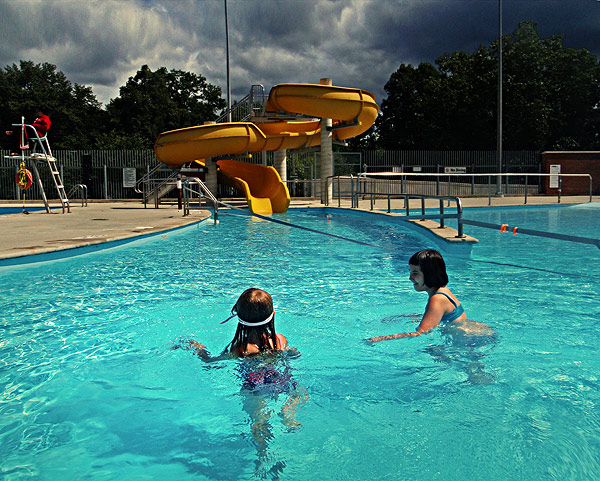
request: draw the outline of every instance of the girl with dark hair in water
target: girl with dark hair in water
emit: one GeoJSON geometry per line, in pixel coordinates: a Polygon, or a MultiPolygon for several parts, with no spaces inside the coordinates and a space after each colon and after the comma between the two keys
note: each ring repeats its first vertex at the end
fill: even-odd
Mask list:
{"type": "Polygon", "coordinates": [[[269,354],[290,349],[286,337],[275,331],[275,313],[272,298],[267,292],[256,288],[250,288],[243,292],[231,310],[232,315],[220,323],[223,324],[234,317],[238,317],[238,324],[233,339],[219,356],[212,357],[203,344],[193,340],[189,341],[189,345],[195,348],[197,355],[207,362],[222,360],[228,357],[245,357],[261,353],[269,354]]]}

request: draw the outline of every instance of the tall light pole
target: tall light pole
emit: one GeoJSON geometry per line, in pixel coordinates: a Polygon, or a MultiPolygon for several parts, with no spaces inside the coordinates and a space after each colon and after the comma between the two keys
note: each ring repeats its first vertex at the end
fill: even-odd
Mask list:
{"type": "MultiPolygon", "coordinates": [[[[498,173],[502,173],[502,129],[503,125],[502,120],[502,106],[503,102],[502,95],[502,0],[499,0],[499,6],[498,49],[498,75],[497,120],[497,151],[498,173]]],[[[502,194],[502,175],[497,175],[497,190],[496,195],[501,196],[502,194]]]]}
{"type": "Polygon", "coordinates": [[[231,99],[230,76],[230,68],[229,45],[229,36],[228,23],[227,4],[227,0],[224,0],[225,18],[226,42],[226,65],[227,87],[227,121],[231,122],[231,99]]]}

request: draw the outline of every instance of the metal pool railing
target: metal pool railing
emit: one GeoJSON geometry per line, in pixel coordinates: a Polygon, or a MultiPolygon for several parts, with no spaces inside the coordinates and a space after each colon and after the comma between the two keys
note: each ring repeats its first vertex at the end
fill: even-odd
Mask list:
{"type": "MultiPolygon", "coordinates": [[[[441,228],[445,228],[445,219],[457,218],[457,238],[464,238],[464,224],[493,229],[498,229],[502,232],[512,231],[513,235],[522,234],[593,245],[600,248],[600,239],[590,238],[535,230],[516,226],[511,227],[507,224],[499,225],[464,219],[460,197],[450,196],[424,195],[405,193],[383,193],[378,190],[370,191],[366,189],[360,189],[359,178],[349,177],[344,177],[350,184],[352,195],[352,207],[358,207],[359,197],[369,195],[371,202],[371,210],[373,209],[375,196],[387,197],[388,203],[387,211],[391,213],[391,198],[404,198],[404,206],[406,213],[401,219],[406,220],[412,220],[439,219],[441,228]],[[425,214],[425,200],[439,200],[439,214],[425,214]],[[411,215],[410,208],[410,199],[421,199],[421,214],[411,215]],[[452,201],[456,204],[456,214],[444,214],[444,201],[448,201],[448,207],[452,201]]],[[[592,178],[590,174],[528,174],[525,176],[534,175],[544,177],[554,175],[558,176],[558,200],[560,204],[562,184],[561,177],[589,177],[590,187],[589,202],[592,202],[592,178]]],[[[338,207],[341,202],[341,176],[332,176],[328,180],[337,177],[338,197],[338,207]]],[[[498,174],[480,174],[492,177],[498,174]]],[[[372,176],[375,174],[363,174],[362,177],[372,176]]],[[[522,174],[501,174],[507,176],[522,174]]],[[[391,175],[388,173],[382,173],[378,175],[391,175]]],[[[525,205],[527,198],[527,194],[525,194],[525,205]]],[[[452,174],[464,176],[466,174],[452,174]]],[[[406,174],[410,175],[420,175],[418,174],[406,174]]],[[[489,182],[491,187],[491,178],[489,182]]]]}
{"type": "MultiPolygon", "coordinates": [[[[457,233],[456,238],[465,238],[463,229],[462,214],[462,205],[460,197],[407,194],[398,195],[396,194],[388,194],[388,212],[392,211],[391,210],[390,200],[392,196],[397,197],[403,197],[405,206],[405,215],[402,220],[431,220],[435,219],[439,220],[440,228],[445,228],[445,219],[458,219],[457,233]],[[439,214],[426,214],[425,200],[439,200],[439,214]],[[410,206],[410,199],[421,199],[421,207],[420,205],[421,214],[411,215],[410,206]],[[447,201],[449,207],[451,202],[454,202],[456,206],[456,214],[444,214],[444,201],[447,201]]],[[[373,198],[371,198],[371,211],[373,208],[373,198]]]]}
{"type": "Polygon", "coordinates": [[[81,206],[83,207],[87,207],[88,203],[88,196],[87,191],[88,193],[87,185],[83,184],[77,184],[72,187],[67,195],[68,198],[71,198],[74,193],[78,191],[79,191],[81,199],[81,206]]]}
{"type": "MultiPolygon", "coordinates": [[[[600,249],[600,239],[557,233],[542,231],[505,224],[495,224],[467,219],[463,218],[462,204],[459,197],[422,195],[410,194],[386,194],[388,198],[388,212],[391,212],[390,199],[393,197],[404,197],[406,214],[402,216],[402,220],[420,220],[439,219],[440,228],[445,228],[445,219],[457,219],[457,233],[456,238],[464,238],[464,224],[498,230],[501,232],[512,232],[513,235],[519,234],[535,236],[566,241],[584,244],[594,245],[600,249]],[[439,214],[425,214],[425,200],[439,200],[439,214]],[[410,199],[421,199],[421,214],[412,215],[410,211],[410,199]],[[444,213],[444,201],[448,201],[448,207],[452,201],[456,204],[456,214],[448,214],[444,213]]],[[[373,199],[371,196],[371,209],[373,209],[373,199]]]]}
{"type": "Polygon", "coordinates": [[[494,173],[481,174],[413,173],[381,172],[377,173],[363,173],[357,176],[353,175],[336,175],[327,177],[320,187],[322,201],[326,206],[333,198],[337,198],[340,207],[342,198],[351,198],[353,207],[358,207],[358,201],[360,196],[372,195],[376,197],[384,197],[388,195],[400,195],[408,193],[419,195],[474,196],[488,196],[488,205],[492,205],[492,198],[497,196],[497,184],[495,180],[500,176],[506,180],[503,185],[506,194],[510,195],[514,193],[524,195],[524,204],[527,204],[528,196],[538,194],[538,185],[529,185],[530,178],[536,178],[540,179],[546,177],[556,181],[557,199],[560,204],[563,193],[563,177],[582,177],[588,179],[588,187],[589,203],[593,198],[593,180],[591,174],[539,174],[529,173],[525,174],[511,173],[498,174],[494,173]],[[509,184],[508,179],[519,180],[518,184],[509,184]],[[470,182],[464,182],[465,178],[470,178],[470,182]],[[328,197],[333,191],[332,199],[328,197]]]}
{"type": "MultiPolygon", "coordinates": [[[[462,173],[407,173],[381,172],[379,173],[363,173],[358,176],[333,176],[327,179],[327,187],[334,177],[337,177],[338,188],[337,193],[339,199],[341,195],[341,185],[340,178],[346,179],[346,186],[350,184],[353,207],[357,207],[358,196],[363,195],[368,190],[375,195],[384,196],[388,194],[406,194],[409,187],[425,190],[425,184],[435,188],[435,196],[442,195],[444,186],[446,186],[446,195],[470,195],[483,194],[485,187],[481,182],[476,183],[476,179],[481,180],[488,179],[487,188],[488,204],[492,206],[492,197],[498,194],[496,180],[500,177],[505,179],[505,188],[507,192],[512,184],[508,184],[508,179],[512,178],[524,180],[519,186],[524,189],[524,204],[526,204],[529,193],[529,178],[543,178],[547,177],[557,181],[557,188],[558,204],[561,200],[563,177],[579,177],[587,178],[589,182],[589,201],[592,202],[593,188],[592,175],[585,174],[507,173],[468,174],[462,173]],[[451,187],[462,186],[463,188],[469,184],[464,182],[450,181],[454,179],[462,180],[466,178],[471,178],[470,191],[451,194],[451,187]]],[[[323,188],[326,197],[329,189],[323,188]]],[[[324,202],[328,204],[328,199],[324,202]]]]}
{"type": "Polygon", "coordinates": [[[317,198],[321,196],[321,179],[289,179],[285,182],[291,197],[317,198]]]}

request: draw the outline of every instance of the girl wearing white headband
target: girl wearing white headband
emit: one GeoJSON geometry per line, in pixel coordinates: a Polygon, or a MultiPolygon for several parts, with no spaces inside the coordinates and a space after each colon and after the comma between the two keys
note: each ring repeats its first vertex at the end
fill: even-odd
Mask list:
{"type": "Polygon", "coordinates": [[[250,288],[243,292],[231,310],[232,315],[220,323],[222,324],[237,316],[238,320],[238,325],[233,339],[225,348],[220,356],[213,358],[206,350],[204,345],[196,341],[189,341],[189,344],[195,348],[197,353],[203,360],[208,361],[216,360],[231,356],[236,357],[243,357],[260,353],[269,353],[290,349],[285,336],[275,331],[275,315],[272,298],[267,292],[256,288],[250,288]]]}
{"type": "Polygon", "coordinates": [[[307,390],[296,383],[287,364],[287,357],[271,356],[265,358],[260,354],[273,354],[279,351],[287,351],[295,356],[300,354],[295,348],[289,346],[285,336],[275,332],[275,314],[271,296],[263,290],[252,288],[243,292],[231,310],[232,315],[220,323],[222,324],[237,316],[238,323],[234,337],[219,356],[212,357],[204,345],[191,339],[185,344],[174,347],[193,350],[204,362],[211,362],[234,358],[248,358],[241,362],[237,369],[242,381],[243,405],[252,420],[252,433],[260,460],[267,455],[268,442],[272,437],[269,419],[272,412],[267,401],[272,395],[276,399],[278,395],[285,393],[288,398],[281,408],[280,414],[284,425],[291,429],[298,427],[300,423],[295,419],[298,407],[306,402],[309,396],[307,390]]]}
{"type": "Polygon", "coordinates": [[[231,314],[238,317],[238,325],[233,339],[228,346],[230,353],[242,357],[263,352],[271,352],[288,349],[288,343],[286,337],[275,332],[275,315],[272,298],[267,292],[252,287],[243,292],[232,309],[231,314]]]}

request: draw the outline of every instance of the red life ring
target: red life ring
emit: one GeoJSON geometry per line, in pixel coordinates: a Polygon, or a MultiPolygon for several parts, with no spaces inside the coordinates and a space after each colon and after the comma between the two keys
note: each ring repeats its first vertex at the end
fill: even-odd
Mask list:
{"type": "Polygon", "coordinates": [[[31,187],[33,178],[31,172],[27,169],[21,167],[18,171],[16,175],[16,181],[19,188],[23,190],[27,190],[31,187]]]}

